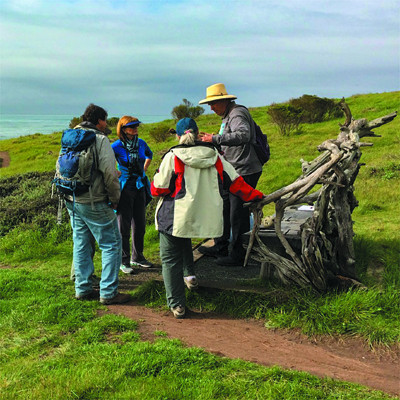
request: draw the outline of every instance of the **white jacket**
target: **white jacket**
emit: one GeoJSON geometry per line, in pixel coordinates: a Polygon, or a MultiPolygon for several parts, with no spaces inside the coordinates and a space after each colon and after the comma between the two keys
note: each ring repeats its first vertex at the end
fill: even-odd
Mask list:
{"type": "Polygon", "coordinates": [[[262,193],[245,183],[232,166],[218,152],[214,147],[198,143],[193,146],[178,146],[170,150],[164,157],[151,185],[152,195],[161,197],[156,210],[155,217],[156,229],[164,233],[183,238],[189,238],[196,237],[201,238],[222,236],[223,230],[223,204],[222,195],[224,188],[239,196],[245,201],[259,200],[263,197],[262,193]]]}

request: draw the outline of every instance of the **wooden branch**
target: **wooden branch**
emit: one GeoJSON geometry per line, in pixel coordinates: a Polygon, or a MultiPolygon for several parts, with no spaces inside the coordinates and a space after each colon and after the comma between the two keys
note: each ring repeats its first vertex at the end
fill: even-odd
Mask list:
{"type": "Polygon", "coordinates": [[[246,266],[250,256],[259,261],[274,264],[274,272],[284,284],[295,284],[301,287],[310,287],[322,293],[327,289],[328,282],[339,275],[355,279],[355,259],[353,243],[353,222],[351,218],[352,211],[358,204],[353,192],[353,185],[360,169],[361,147],[372,146],[371,143],[360,142],[361,137],[381,137],[374,134],[373,129],[391,121],[397,116],[396,112],[369,122],[364,118],[354,120],[347,104],[342,99],[341,106],[346,116],[346,122],[341,126],[337,139],[325,140],[317,149],[323,152],[311,162],[302,161],[302,175],[292,183],[264,197],[261,201],[251,204],[247,203],[254,215],[254,225],[250,236],[245,259],[246,266]],[[301,254],[296,253],[282,231],[282,221],[286,207],[300,203],[314,203],[314,215],[301,225],[301,254]],[[262,207],[275,201],[275,233],[289,258],[281,256],[270,249],[260,239],[259,232],[262,216],[262,207]],[[321,188],[312,194],[308,194],[316,184],[322,184],[321,188]]]}
{"type": "Polygon", "coordinates": [[[368,123],[368,126],[369,130],[380,127],[381,126],[392,121],[397,115],[397,111],[387,115],[373,120],[368,123]]]}
{"type": "Polygon", "coordinates": [[[351,111],[350,110],[347,104],[346,102],[345,104],[345,98],[343,97],[340,102],[339,105],[345,114],[346,118],[346,119],[343,125],[339,125],[342,127],[348,127],[352,121],[353,120],[351,111]]]}
{"type": "Polygon", "coordinates": [[[244,263],[243,267],[247,266],[251,251],[252,251],[255,239],[256,233],[258,233],[261,224],[262,216],[263,216],[262,209],[255,209],[252,211],[253,215],[253,221],[254,221],[252,230],[250,235],[249,242],[246,252],[244,263]]]}
{"type": "MultiPolygon", "coordinates": [[[[310,175],[293,183],[274,192],[266,196],[261,200],[253,204],[254,209],[260,209],[264,206],[270,203],[279,199],[285,195],[291,192],[298,190],[311,182],[316,182],[331,166],[339,161],[344,154],[340,153],[339,154],[331,155],[329,162],[321,166],[310,175]]],[[[243,207],[249,207],[253,203],[245,203],[243,207]]]]}
{"type": "Polygon", "coordinates": [[[365,137],[382,137],[381,135],[377,135],[373,132],[368,130],[362,130],[359,132],[359,136],[360,138],[365,137]]]}
{"type": "Polygon", "coordinates": [[[340,187],[345,187],[345,185],[335,182],[330,180],[324,179],[321,178],[318,183],[330,185],[334,185],[340,187]]]}

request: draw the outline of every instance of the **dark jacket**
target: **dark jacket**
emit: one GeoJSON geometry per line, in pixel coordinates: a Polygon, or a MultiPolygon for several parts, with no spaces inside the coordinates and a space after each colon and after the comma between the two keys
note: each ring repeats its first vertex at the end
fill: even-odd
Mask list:
{"type": "Polygon", "coordinates": [[[262,171],[262,166],[254,149],[255,137],[255,129],[253,120],[247,108],[237,105],[232,101],[228,106],[224,116],[223,117],[219,134],[213,136],[213,143],[220,146],[224,154],[224,158],[231,163],[237,172],[242,176],[253,174],[262,171]]]}

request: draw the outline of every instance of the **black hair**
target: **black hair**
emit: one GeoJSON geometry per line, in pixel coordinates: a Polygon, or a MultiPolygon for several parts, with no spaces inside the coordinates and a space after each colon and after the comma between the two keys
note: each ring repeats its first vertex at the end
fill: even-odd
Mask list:
{"type": "Polygon", "coordinates": [[[107,111],[101,107],[92,103],[87,106],[87,107],[83,115],[82,116],[83,121],[87,121],[92,123],[92,124],[96,125],[98,124],[98,120],[106,120],[108,115],[107,111]]]}

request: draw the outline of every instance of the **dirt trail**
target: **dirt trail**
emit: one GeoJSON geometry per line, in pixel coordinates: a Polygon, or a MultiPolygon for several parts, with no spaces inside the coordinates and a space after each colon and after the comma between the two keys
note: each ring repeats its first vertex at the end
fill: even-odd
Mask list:
{"type": "Polygon", "coordinates": [[[0,168],[8,167],[10,163],[10,157],[8,152],[0,152],[0,168]]]}
{"type": "Polygon", "coordinates": [[[308,372],[320,377],[325,377],[357,383],[392,394],[400,395],[400,380],[399,365],[400,353],[399,349],[370,351],[360,340],[354,339],[339,340],[330,339],[312,340],[298,333],[288,332],[280,330],[272,331],[265,328],[262,322],[253,320],[238,320],[220,316],[210,313],[203,314],[191,311],[187,319],[181,320],[174,319],[171,313],[151,310],[142,306],[129,304],[109,306],[109,310],[113,313],[124,315],[139,322],[139,332],[144,340],[152,340],[156,338],[154,331],[163,331],[167,333],[169,338],[177,338],[183,341],[186,345],[200,347],[217,355],[232,358],[239,358],[268,366],[278,365],[284,368],[308,372]]]}

